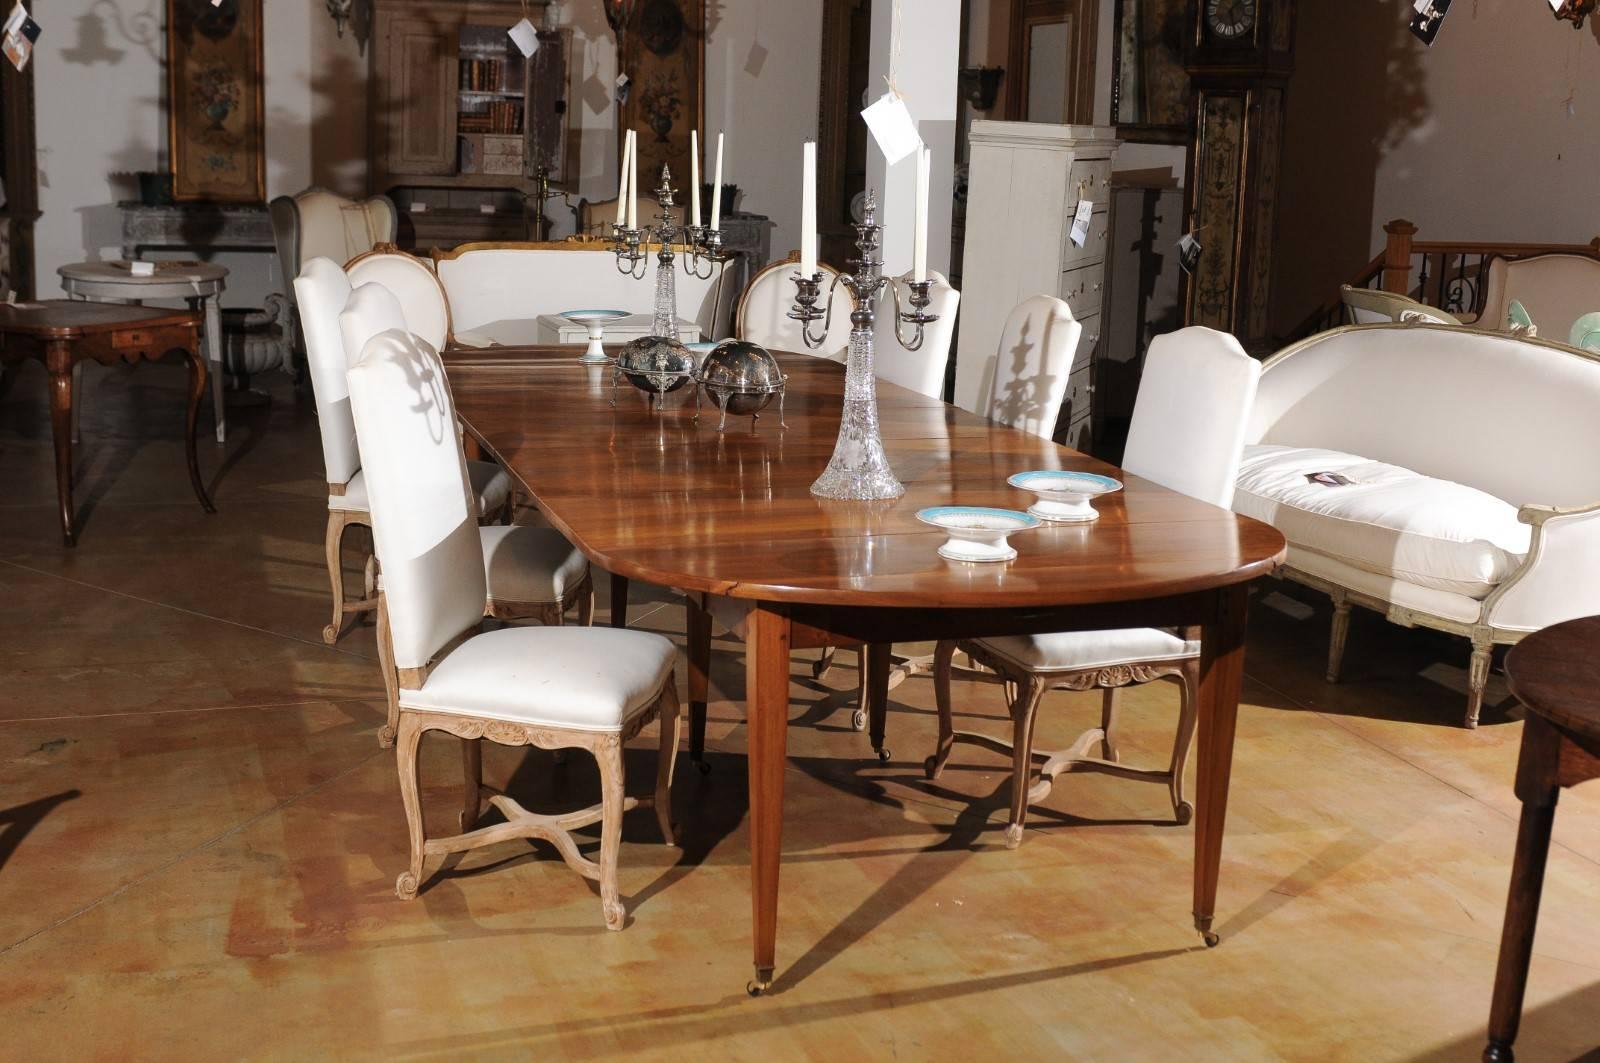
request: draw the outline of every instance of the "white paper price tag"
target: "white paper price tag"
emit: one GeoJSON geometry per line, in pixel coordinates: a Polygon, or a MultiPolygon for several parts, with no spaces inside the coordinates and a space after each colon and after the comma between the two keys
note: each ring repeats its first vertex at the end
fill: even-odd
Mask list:
{"type": "Polygon", "coordinates": [[[525,58],[531,58],[540,48],[537,32],[530,20],[525,17],[508,30],[508,35],[521,52],[525,58]]]}
{"type": "Polygon", "coordinates": [[[862,116],[887,162],[893,164],[910,155],[922,145],[916,126],[903,99],[893,92],[888,92],[862,111],[862,116]]]}
{"type": "Polygon", "coordinates": [[[1092,201],[1085,199],[1081,199],[1078,204],[1070,234],[1071,241],[1075,246],[1082,247],[1086,245],[1094,205],[1092,201]]]}

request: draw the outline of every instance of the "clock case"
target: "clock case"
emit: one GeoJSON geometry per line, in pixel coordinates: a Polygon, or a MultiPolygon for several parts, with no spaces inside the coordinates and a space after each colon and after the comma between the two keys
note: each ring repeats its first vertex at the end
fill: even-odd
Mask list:
{"type": "Polygon", "coordinates": [[[1203,325],[1232,333],[1253,354],[1269,353],[1276,345],[1269,331],[1270,290],[1286,85],[1293,68],[1295,0],[1256,0],[1255,23],[1250,31],[1230,40],[1212,32],[1207,19],[1207,0],[1192,0],[1185,45],[1185,62],[1193,87],[1191,119],[1194,133],[1187,159],[1186,215],[1203,248],[1195,269],[1185,275],[1182,296],[1186,324],[1203,325]]]}

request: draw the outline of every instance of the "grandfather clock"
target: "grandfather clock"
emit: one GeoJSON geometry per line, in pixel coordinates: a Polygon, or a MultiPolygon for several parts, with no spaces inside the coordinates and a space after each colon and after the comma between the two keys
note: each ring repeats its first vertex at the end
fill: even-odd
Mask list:
{"type": "Polygon", "coordinates": [[[1292,69],[1294,0],[1191,0],[1185,62],[1193,88],[1193,140],[1189,154],[1186,198],[1189,230],[1195,232],[1202,248],[1198,263],[1184,281],[1185,322],[1232,332],[1251,353],[1262,353],[1274,345],[1268,330],[1270,287],[1286,82],[1292,69]]]}

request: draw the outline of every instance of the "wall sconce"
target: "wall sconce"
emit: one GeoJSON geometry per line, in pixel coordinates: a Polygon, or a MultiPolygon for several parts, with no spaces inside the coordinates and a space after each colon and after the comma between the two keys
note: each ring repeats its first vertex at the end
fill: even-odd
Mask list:
{"type": "Polygon", "coordinates": [[[1003,67],[980,67],[963,68],[958,75],[958,87],[963,98],[976,109],[980,111],[988,111],[995,105],[998,89],[1004,73],[1003,67]]]}
{"type": "Polygon", "coordinates": [[[1587,16],[1595,11],[1597,0],[1565,0],[1554,11],[1555,18],[1559,20],[1565,20],[1573,22],[1575,28],[1581,28],[1587,16]]]}

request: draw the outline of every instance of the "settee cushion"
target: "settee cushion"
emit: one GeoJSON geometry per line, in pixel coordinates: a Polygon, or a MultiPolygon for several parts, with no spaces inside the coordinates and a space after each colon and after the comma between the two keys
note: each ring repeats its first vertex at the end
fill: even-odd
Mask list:
{"type": "Polygon", "coordinates": [[[1480,600],[1518,567],[1529,547],[1531,528],[1517,521],[1517,508],[1485,492],[1455,482],[1428,477],[1408,469],[1335,450],[1257,444],[1245,447],[1234,503],[1235,510],[1276,526],[1291,543],[1340,560],[1355,568],[1480,600]],[[1308,474],[1335,473],[1352,482],[1333,486],[1308,480],[1308,474]]]}

